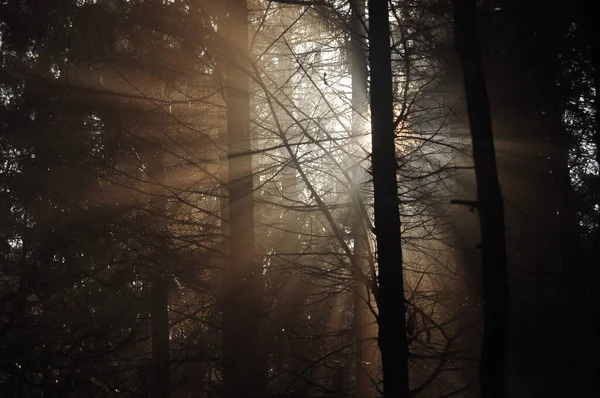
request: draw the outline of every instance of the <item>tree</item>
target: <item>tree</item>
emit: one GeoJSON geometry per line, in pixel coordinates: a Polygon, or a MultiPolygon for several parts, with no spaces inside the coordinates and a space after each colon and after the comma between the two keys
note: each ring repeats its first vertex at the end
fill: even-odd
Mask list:
{"type": "Polygon", "coordinates": [[[229,15],[226,27],[230,56],[227,62],[226,76],[227,84],[227,138],[229,179],[228,177],[229,257],[228,271],[224,279],[226,286],[223,314],[224,362],[224,374],[228,398],[255,397],[265,390],[267,382],[266,364],[260,326],[263,317],[262,294],[263,290],[262,269],[256,258],[254,231],[254,195],[251,151],[249,74],[250,68],[247,4],[245,0],[231,0],[227,3],[229,15]]]}
{"type": "Polygon", "coordinates": [[[455,45],[461,66],[471,132],[477,188],[477,198],[476,205],[480,221],[483,288],[484,333],[480,369],[481,396],[485,398],[490,397],[504,397],[504,372],[508,327],[508,280],[505,243],[504,204],[498,177],[491,119],[482,60],[478,40],[476,20],[476,0],[465,1],[454,0],[455,45]]]}
{"type": "MultiPolygon", "coordinates": [[[[361,189],[364,179],[360,161],[356,161],[356,165],[352,171],[353,189],[351,201],[354,204],[352,226],[353,252],[352,262],[355,283],[354,292],[354,318],[353,323],[355,343],[355,391],[357,398],[363,398],[368,392],[369,379],[370,375],[365,365],[372,360],[368,338],[368,322],[370,295],[367,284],[368,279],[365,275],[368,271],[366,258],[370,254],[367,245],[369,245],[363,214],[364,208],[361,189]]],[[[366,51],[367,50],[365,24],[365,2],[361,0],[352,0],[350,4],[350,50],[352,82],[352,133],[360,149],[360,142],[366,122],[367,79],[368,75],[366,51]]]]}
{"type": "Polygon", "coordinates": [[[378,311],[378,342],[382,360],[384,397],[410,397],[410,390],[408,376],[408,345],[406,337],[406,326],[403,315],[406,308],[404,293],[403,265],[398,192],[396,175],[397,171],[394,121],[389,19],[388,1],[368,0],[369,22],[369,37],[370,97],[372,140],[372,167],[374,198],[375,233],[377,242],[378,286],[376,293],[378,311]]]}

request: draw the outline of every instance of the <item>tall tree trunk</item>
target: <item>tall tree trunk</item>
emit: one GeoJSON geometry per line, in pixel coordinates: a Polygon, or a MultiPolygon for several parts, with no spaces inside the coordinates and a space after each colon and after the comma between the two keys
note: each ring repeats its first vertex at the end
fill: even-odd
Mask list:
{"type": "Polygon", "coordinates": [[[150,235],[154,237],[151,249],[153,253],[150,280],[151,345],[152,356],[151,361],[150,383],[151,389],[149,394],[151,398],[165,398],[169,396],[169,383],[170,363],[169,340],[168,295],[168,272],[165,260],[167,248],[166,243],[165,213],[166,209],[164,197],[158,196],[164,194],[164,188],[160,185],[163,178],[164,171],[162,155],[156,148],[150,148],[151,153],[148,158],[147,171],[150,181],[150,185],[157,188],[151,189],[156,195],[150,195],[152,218],[150,235]]]}
{"type": "Polygon", "coordinates": [[[233,398],[255,397],[265,390],[267,381],[266,360],[263,351],[259,329],[262,315],[262,269],[255,259],[254,214],[253,183],[251,149],[249,99],[249,75],[248,12],[245,0],[228,0],[227,5],[228,16],[226,28],[229,48],[226,71],[227,87],[227,133],[229,180],[229,201],[230,235],[228,272],[224,279],[226,286],[223,313],[224,363],[224,375],[226,386],[226,397],[233,398]]]}
{"type": "Polygon", "coordinates": [[[476,0],[454,0],[455,46],[461,63],[473,148],[473,155],[477,188],[477,206],[480,220],[483,291],[483,309],[484,325],[482,355],[480,365],[481,398],[493,397],[497,398],[504,397],[504,379],[508,324],[508,276],[507,272],[503,199],[498,178],[490,111],[476,24],[476,0]]]}
{"type": "MultiPolygon", "coordinates": [[[[595,31],[594,26],[600,16],[600,12],[597,5],[592,0],[588,0],[586,6],[587,15],[589,15],[587,31],[592,43],[592,56],[594,72],[593,77],[593,82],[595,90],[594,102],[595,116],[595,124],[594,141],[596,148],[595,159],[599,168],[600,166],[600,103],[599,99],[600,81],[600,45],[598,36],[595,31]]],[[[591,293],[590,301],[589,305],[592,330],[592,337],[597,338],[600,334],[600,291],[597,285],[600,278],[600,217],[597,216],[594,234],[591,240],[592,247],[590,259],[588,264],[589,270],[588,275],[590,285],[588,289],[591,293]]],[[[593,369],[591,377],[592,383],[592,391],[597,391],[600,387],[600,364],[598,360],[594,360],[592,368],[593,369]]],[[[600,204],[600,176],[596,176],[593,195],[596,200],[596,204],[600,204]]],[[[593,358],[597,358],[600,353],[600,349],[594,345],[594,349],[593,358]]]]}
{"type": "Polygon", "coordinates": [[[393,112],[393,89],[392,80],[388,0],[368,0],[369,24],[369,59],[371,86],[370,95],[372,137],[372,166],[374,193],[374,210],[378,265],[378,290],[377,294],[378,316],[378,343],[382,361],[384,398],[404,398],[410,396],[408,369],[408,343],[406,334],[402,247],[397,178],[397,169],[393,112]]]}
{"type": "Polygon", "coordinates": [[[364,27],[365,19],[365,0],[350,0],[351,18],[350,24],[351,32],[352,94],[352,133],[358,153],[352,175],[353,180],[351,198],[354,206],[352,223],[353,253],[352,263],[355,285],[353,294],[354,308],[353,332],[355,343],[355,397],[361,398],[366,396],[370,378],[364,365],[369,344],[367,340],[367,316],[368,308],[365,301],[369,299],[369,293],[365,284],[365,248],[368,243],[362,215],[362,204],[360,187],[363,182],[363,174],[359,160],[361,153],[361,137],[365,132],[365,126],[367,90],[367,83],[366,34],[364,27]]]}
{"type": "MultiPolygon", "coordinates": [[[[600,40],[597,34],[591,33],[593,40],[593,54],[594,76],[595,98],[594,96],[595,118],[595,131],[594,140],[596,147],[596,162],[600,168],[600,103],[598,100],[599,96],[600,84],[600,40]]],[[[594,7],[595,13],[593,14],[595,22],[600,18],[600,12],[598,11],[598,7],[594,7]]],[[[600,250],[600,242],[598,242],[597,249],[600,250]]],[[[600,189],[600,183],[597,188],[600,189]]],[[[593,28],[589,30],[593,32],[593,28]]]]}

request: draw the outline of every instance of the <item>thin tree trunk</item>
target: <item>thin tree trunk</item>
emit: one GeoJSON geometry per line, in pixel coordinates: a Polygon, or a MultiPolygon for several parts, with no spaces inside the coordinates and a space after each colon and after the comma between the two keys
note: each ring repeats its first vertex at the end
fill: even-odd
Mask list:
{"type": "MultiPolygon", "coordinates": [[[[591,33],[593,38],[593,53],[594,75],[594,79],[595,95],[594,99],[595,113],[595,135],[594,135],[596,147],[596,162],[600,167],[600,103],[598,100],[599,95],[598,94],[600,87],[600,40],[597,34],[591,33]]],[[[594,20],[597,21],[600,16],[597,6],[595,8],[594,20]]]]}
{"type": "Polygon", "coordinates": [[[461,64],[472,139],[474,163],[477,187],[477,204],[480,222],[482,264],[484,325],[482,355],[480,365],[481,398],[497,398],[504,397],[504,380],[508,325],[508,279],[506,259],[504,213],[503,200],[497,170],[490,111],[481,54],[478,41],[476,22],[476,0],[454,0],[455,45],[461,64]]]}
{"type": "MultiPolygon", "coordinates": [[[[361,398],[366,396],[369,383],[369,376],[364,366],[366,352],[368,348],[366,317],[368,309],[365,302],[370,297],[364,279],[365,258],[365,247],[368,243],[362,215],[362,204],[360,186],[363,181],[363,173],[357,157],[355,166],[352,172],[353,183],[351,196],[354,206],[352,224],[352,236],[354,243],[352,263],[355,285],[353,294],[354,310],[353,331],[355,343],[355,397],[361,398]]],[[[360,157],[360,137],[364,133],[367,92],[367,60],[365,55],[366,43],[366,33],[363,24],[365,20],[365,0],[351,0],[351,19],[350,23],[351,33],[352,90],[352,134],[360,157]]]]}
{"type": "Polygon", "coordinates": [[[226,386],[226,397],[233,398],[255,397],[265,390],[267,381],[266,360],[263,351],[259,329],[262,315],[262,270],[255,258],[254,213],[252,162],[250,151],[249,75],[248,12],[245,0],[228,0],[227,4],[228,18],[226,28],[230,50],[228,56],[226,72],[227,84],[227,139],[228,147],[230,240],[228,273],[225,278],[226,288],[223,312],[223,333],[225,349],[224,358],[224,375],[226,386]]]}
{"type": "MultiPolygon", "coordinates": [[[[585,10],[586,14],[588,15],[586,32],[591,42],[591,46],[593,65],[593,81],[595,92],[594,100],[595,118],[595,127],[594,142],[596,147],[595,158],[597,164],[600,168],[600,103],[598,94],[600,87],[600,40],[595,30],[595,23],[600,19],[600,12],[594,0],[587,0],[585,10]]],[[[594,249],[595,259],[600,261],[600,219],[598,223],[595,236],[594,249]]],[[[597,197],[600,198],[600,181],[595,186],[597,197]]],[[[600,318],[596,318],[598,322],[597,327],[598,332],[600,332],[600,318]]],[[[595,266],[596,275],[600,274],[598,266],[595,266]]],[[[596,303],[600,303],[599,299],[596,303]]]]}
{"type": "MultiPolygon", "coordinates": [[[[588,0],[587,7],[589,17],[587,31],[592,41],[594,76],[593,74],[595,93],[594,99],[595,117],[595,127],[594,142],[596,146],[596,163],[600,168],[600,102],[598,93],[600,89],[600,45],[598,36],[595,32],[594,25],[600,15],[597,5],[592,5],[592,0],[588,0]]],[[[592,241],[591,257],[588,265],[589,285],[588,289],[591,293],[590,301],[589,305],[592,330],[592,335],[595,338],[600,335],[600,311],[598,310],[600,303],[600,291],[597,286],[600,276],[600,218],[596,220],[596,229],[592,241]]],[[[592,391],[597,391],[600,386],[600,362],[597,360],[600,349],[595,346],[593,358],[597,358],[593,361],[591,378],[592,382],[592,391]]],[[[595,194],[595,198],[600,199],[600,176],[596,176],[595,194]]]]}
{"type": "MultiPolygon", "coordinates": [[[[168,293],[168,271],[164,261],[167,248],[166,243],[165,213],[166,209],[164,197],[158,199],[153,195],[149,197],[152,202],[151,209],[152,222],[150,234],[154,237],[151,249],[154,252],[150,278],[151,345],[152,356],[151,361],[151,389],[149,394],[151,398],[165,398],[169,396],[170,351],[169,342],[168,293]]],[[[161,183],[164,172],[162,155],[155,148],[151,148],[147,166],[147,171],[151,186],[161,183]]],[[[160,195],[164,191],[159,184],[154,191],[160,195]]]]}
{"type": "Polygon", "coordinates": [[[152,345],[152,366],[151,379],[152,389],[150,395],[153,398],[165,398],[169,396],[169,379],[170,369],[169,336],[168,303],[168,281],[162,270],[154,269],[151,282],[151,315],[152,345]]]}
{"type": "Polygon", "coordinates": [[[368,0],[369,22],[369,41],[370,47],[369,58],[371,85],[370,95],[372,138],[372,167],[374,191],[374,209],[378,264],[378,291],[377,295],[378,315],[378,344],[380,349],[382,362],[384,398],[404,398],[410,396],[408,369],[408,343],[406,333],[402,246],[401,241],[401,229],[397,183],[397,169],[393,112],[393,91],[391,65],[389,14],[387,0],[368,0]]]}

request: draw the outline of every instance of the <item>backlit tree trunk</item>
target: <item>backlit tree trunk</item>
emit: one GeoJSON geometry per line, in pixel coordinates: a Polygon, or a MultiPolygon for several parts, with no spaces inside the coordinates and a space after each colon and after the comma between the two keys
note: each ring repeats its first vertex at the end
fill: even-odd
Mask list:
{"type": "Polygon", "coordinates": [[[369,361],[368,352],[370,344],[367,340],[367,318],[368,308],[365,301],[369,299],[369,293],[365,284],[365,261],[367,240],[362,213],[361,186],[364,176],[358,158],[361,154],[360,142],[365,126],[367,90],[367,61],[365,52],[366,46],[365,40],[366,34],[363,23],[365,19],[365,0],[351,0],[351,19],[350,23],[351,33],[352,93],[352,132],[358,152],[355,166],[352,172],[353,183],[352,202],[354,204],[352,224],[353,253],[352,264],[354,276],[354,311],[353,330],[355,342],[355,394],[357,398],[367,396],[367,388],[370,383],[369,376],[365,367],[365,362],[369,361]]]}
{"type": "Polygon", "coordinates": [[[167,238],[165,224],[166,201],[162,184],[164,173],[164,163],[162,153],[154,145],[150,146],[146,168],[149,180],[150,189],[154,195],[149,195],[151,213],[151,229],[149,233],[155,237],[151,240],[152,260],[150,278],[150,304],[151,326],[151,362],[150,383],[151,389],[149,394],[150,398],[165,398],[169,396],[170,355],[168,302],[169,291],[168,284],[168,266],[165,262],[167,247],[166,242],[167,238]]]}
{"type": "Polygon", "coordinates": [[[372,142],[372,166],[374,193],[374,211],[378,266],[378,291],[377,295],[378,315],[378,344],[380,349],[382,362],[384,398],[402,398],[410,396],[408,373],[408,345],[406,333],[403,264],[401,237],[401,229],[397,183],[397,170],[393,113],[393,92],[391,64],[390,34],[388,4],[387,0],[368,0],[369,22],[369,37],[370,95],[372,142]]]}
{"type": "Polygon", "coordinates": [[[490,111],[481,54],[478,41],[476,22],[476,0],[454,0],[455,46],[461,63],[472,141],[477,190],[477,206],[480,219],[483,290],[484,335],[480,367],[481,397],[486,398],[499,398],[504,396],[504,378],[508,323],[508,284],[505,243],[505,232],[503,199],[498,178],[490,111]]]}
{"type": "Polygon", "coordinates": [[[228,269],[224,279],[226,287],[223,312],[224,362],[224,374],[227,398],[256,397],[266,388],[267,375],[265,359],[259,331],[262,314],[262,270],[255,257],[253,179],[252,170],[249,100],[249,75],[248,12],[245,0],[228,0],[227,5],[228,17],[226,27],[229,50],[227,57],[226,77],[227,81],[227,122],[229,210],[230,228],[229,260],[228,269]]]}

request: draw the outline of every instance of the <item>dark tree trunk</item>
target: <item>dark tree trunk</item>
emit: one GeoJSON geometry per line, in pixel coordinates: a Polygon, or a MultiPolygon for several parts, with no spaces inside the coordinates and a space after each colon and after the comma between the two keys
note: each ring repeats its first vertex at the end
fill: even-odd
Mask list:
{"type": "MultiPolygon", "coordinates": [[[[600,40],[595,28],[595,26],[600,17],[600,10],[594,0],[587,0],[585,10],[588,19],[586,21],[586,32],[591,43],[593,71],[593,82],[595,91],[594,102],[595,116],[594,125],[595,129],[594,138],[594,142],[596,147],[595,158],[596,162],[600,167],[600,103],[598,100],[598,92],[600,88],[600,40]]],[[[594,259],[595,263],[592,264],[596,276],[600,275],[600,269],[597,265],[600,258],[600,220],[596,220],[596,232],[593,244],[594,259]]],[[[594,193],[596,200],[600,200],[600,177],[598,177],[594,189],[594,193]]],[[[597,330],[600,336],[600,317],[597,317],[597,330]]],[[[600,304],[599,298],[594,304],[600,304]]],[[[600,294],[596,292],[597,297],[600,294]]]]}
{"type": "Polygon", "coordinates": [[[372,137],[372,167],[374,191],[374,211],[378,266],[378,291],[377,295],[378,315],[378,344],[380,349],[382,362],[384,398],[404,398],[410,396],[408,369],[408,343],[406,334],[402,247],[397,178],[397,169],[393,112],[393,92],[391,64],[390,36],[388,2],[384,0],[368,0],[369,24],[369,41],[370,45],[369,58],[371,86],[370,95],[372,137]]]}
{"type": "Polygon", "coordinates": [[[153,237],[151,250],[153,251],[150,280],[151,347],[152,356],[151,361],[150,384],[151,388],[149,396],[153,398],[165,398],[169,396],[170,355],[169,338],[168,295],[168,268],[165,260],[167,248],[166,243],[165,213],[166,209],[164,197],[158,196],[164,194],[161,184],[164,172],[162,155],[156,148],[152,147],[148,158],[147,171],[150,182],[150,189],[155,195],[150,195],[152,216],[150,216],[152,220],[149,233],[153,237]]]}
{"type": "MultiPolygon", "coordinates": [[[[590,286],[588,288],[591,293],[590,302],[590,315],[592,326],[592,337],[597,339],[600,334],[600,290],[597,286],[600,276],[600,216],[597,216],[594,234],[592,238],[592,244],[591,257],[588,265],[590,272],[588,273],[590,286]]],[[[594,72],[593,76],[594,80],[595,95],[594,99],[595,119],[595,127],[594,142],[596,146],[596,162],[600,168],[600,104],[598,93],[600,89],[600,45],[598,36],[594,28],[595,23],[600,16],[597,4],[593,5],[592,0],[588,0],[588,5],[587,10],[590,17],[589,24],[587,31],[592,41],[592,55],[594,72]]],[[[600,362],[597,360],[600,350],[595,343],[594,345],[592,373],[591,378],[593,383],[592,388],[593,391],[598,391],[600,387],[600,362]]],[[[593,194],[597,204],[600,202],[600,176],[596,176],[594,190],[593,194]]]]}
{"type": "Polygon", "coordinates": [[[498,178],[490,111],[476,24],[476,0],[454,0],[455,45],[461,65],[472,139],[474,163],[477,187],[477,204],[480,222],[482,266],[484,332],[480,370],[481,398],[497,398],[504,397],[504,380],[508,325],[508,277],[507,272],[503,199],[498,178]]]}
{"type": "Polygon", "coordinates": [[[248,14],[245,0],[228,0],[227,5],[228,16],[226,28],[229,48],[226,71],[227,85],[227,120],[229,211],[230,226],[229,259],[228,271],[223,280],[226,286],[223,313],[224,363],[224,375],[226,386],[226,397],[233,398],[256,397],[264,391],[267,382],[266,359],[263,352],[259,330],[262,314],[262,270],[255,257],[253,179],[251,149],[249,101],[249,75],[248,14]]]}
{"type": "MultiPolygon", "coordinates": [[[[598,36],[595,36],[594,47],[594,72],[595,94],[594,102],[595,108],[595,135],[594,135],[596,147],[596,162],[600,167],[600,102],[598,93],[600,89],[600,50],[598,40],[598,36]]],[[[600,275],[600,268],[598,265],[600,262],[600,221],[598,221],[596,227],[596,236],[594,244],[596,271],[595,275],[600,275]]],[[[596,181],[596,197],[600,199],[600,181],[596,181]]],[[[600,318],[597,318],[596,330],[600,336],[600,318]]],[[[600,298],[595,303],[600,305],[600,298]]],[[[598,293],[597,288],[595,290],[597,295],[598,293]]],[[[597,310],[600,307],[596,306],[597,310]]],[[[599,279],[593,279],[596,281],[599,279]]]]}
{"type": "Polygon", "coordinates": [[[168,281],[162,270],[154,269],[151,282],[151,320],[152,340],[152,363],[151,382],[152,388],[150,394],[151,398],[165,398],[169,396],[170,353],[169,352],[169,331],[168,308],[168,281]]]}
{"type": "MultiPolygon", "coordinates": [[[[598,36],[596,31],[596,34],[592,33],[594,38],[593,45],[593,53],[594,75],[595,97],[594,96],[595,116],[595,135],[594,135],[596,147],[596,161],[600,167],[600,103],[598,100],[598,94],[600,87],[600,45],[598,36]]],[[[598,11],[596,11],[595,20],[597,21],[600,16],[598,11]]]]}

